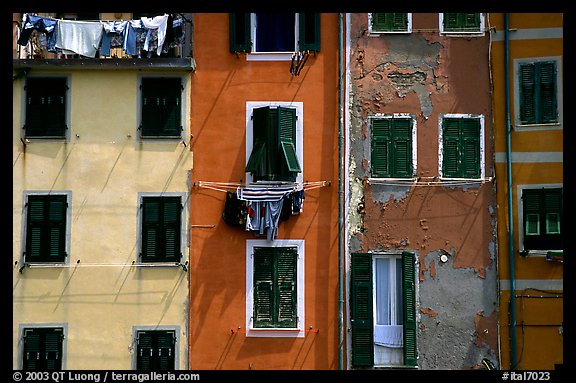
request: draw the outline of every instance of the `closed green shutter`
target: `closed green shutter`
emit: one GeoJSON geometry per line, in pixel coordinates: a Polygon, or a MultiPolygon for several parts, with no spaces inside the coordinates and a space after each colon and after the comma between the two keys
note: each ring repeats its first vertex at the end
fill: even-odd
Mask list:
{"type": "Polygon", "coordinates": [[[390,119],[372,119],[372,141],[371,145],[372,175],[374,177],[391,177],[390,161],[391,145],[392,147],[391,136],[391,123],[390,119]]]}
{"type": "Polygon", "coordinates": [[[372,255],[367,253],[352,253],[351,258],[351,314],[352,336],[352,362],[353,366],[372,366],[374,362],[373,327],[373,295],[372,272],[372,255]]]}
{"type": "Polygon", "coordinates": [[[67,197],[64,195],[29,195],[27,205],[27,233],[25,258],[26,262],[64,262],[66,254],[65,250],[66,240],[66,221],[67,197]]]}
{"type": "Polygon", "coordinates": [[[29,371],[38,370],[61,370],[63,333],[62,328],[36,328],[32,329],[24,329],[23,370],[29,371]]]}
{"type": "Polygon", "coordinates": [[[519,65],[519,74],[520,122],[524,124],[553,123],[558,121],[556,89],[556,66],[555,62],[538,62],[536,63],[524,63],[519,65]]]}
{"type": "Polygon", "coordinates": [[[520,98],[520,117],[521,123],[528,124],[536,122],[536,109],[535,98],[536,92],[535,85],[535,68],[534,64],[522,64],[519,66],[520,98]]]}
{"type": "Polygon", "coordinates": [[[479,178],[481,173],[480,168],[480,120],[477,118],[444,118],[442,123],[443,145],[443,177],[452,178],[479,178]]]}
{"type": "Polygon", "coordinates": [[[65,138],[66,134],[66,90],[67,92],[66,78],[49,77],[47,78],[36,78],[32,77],[27,79],[26,86],[26,111],[25,134],[27,138],[65,138]]]}
{"type": "Polygon", "coordinates": [[[524,218],[525,234],[527,236],[536,235],[540,235],[540,221],[542,207],[541,206],[540,190],[524,190],[523,193],[524,218]]]}
{"type": "Polygon", "coordinates": [[[153,362],[153,354],[154,350],[153,345],[153,337],[151,333],[147,332],[139,332],[137,340],[137,358],[136,369],[140,371],[148,371],[152,370],[153,362]]]}
{"type": "Polygon", "coordinates": [[[141,257],[143,262],[179,262],[181,255],[180,247],[181,241],[180,237],[181,225],[181,204],[180,197],[142,197],[142,252],[141,257]]]}
{"type": "Polygon", "coordinates": [[[557,115],[556,92],[556,66],[554,62],[541,62],[536,66],[538,67],[540,90],[540,122],[545,123],[552,123],[558,121],[557,115]]]}
{"type": "Polygon", "coordinates": [[[141,137],[180,137],[182,129],[181,122],[181,96],[182,86],[180,78],[144,78],[142,81],[142,110],[141,133],[141,137]]]}
{"type": "Polygon", "coordinates": [[[476,31],[480,32],[480,13],[444,13],[443,20],[444,27],[444,31],[449,32],[455,32],[476,31]]]}
{"type": "Polygon", "coordinates": [[[230,41],[230,52],[251,52],[252,47],[251,34],[251,17],[250,13],[229,13],[230,41]]]}
{"type": "Polygon", "coordinates": [[[562,193],[561,189],[544,189],[544,198],[545,214],[545,224],[546,234],[561,234],[562,205],[562,193]]]}
{"type": "Polygon", "coordinates": [[[408,118],[379,118],[377,119],[372,119],[372,141],[371,145],[372,173],[372,177],[396,177],[400,178],[411,177],[413,173],[412,160],[412,120],[408,118]]]}
{"type": "Polygon", "coordinates": [[[404,118],[396,118],[392,120],[393,125],[392,129],[393,149],[393,158],[392,162],[394,169],[392,176],[395,177],[411,177],[413,173],[412,164],[412,120],[404,118]]]}
{"type": "Polygon", "coordinates": [[[255,247],[254,252],[254,270],[253,274],[254,294],[254,303],[253,322],[254,328],[292,328],[297,327],[297,305],[296,272],[297,250],[293,248],[267,247],[255,247]]]}
{"type": "Polygon", "coordinates": [[[416,314],[415,272],[415,253],[404,251],[402,254],[403,281],[404,317],[404,364],[410,366],[417,366],[417,352],[416,341],[417,337],[416,314]]]}
{"type": "Polygon", "coordinates": [[[377,32],[408,31],[408,18],[407,13],[372,13],[372,31],[377,32]]]}
{"type": "Polygon", "coordinates": [[[167,371],[174,370],[175,366],[175,346],[174,331],[158,331],[156,334],[157,348],[158,352],[158,356],[157,371],[167,371]]]}
{"type": "Polygon", "coordinates": [[[317,52],[320,51],[320,13],[299,13],[299,37],[298,47],[300,51],[313,51],[317,52]]]}

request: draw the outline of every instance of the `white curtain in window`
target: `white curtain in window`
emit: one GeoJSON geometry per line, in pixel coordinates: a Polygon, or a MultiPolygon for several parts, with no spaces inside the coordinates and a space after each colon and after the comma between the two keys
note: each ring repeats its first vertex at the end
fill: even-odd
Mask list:
{"type": "Polygon", "coordinates": [[[403,346],[402,304],[401,291],[401,260],[393,258],[375,258],[375,308],[374,343],[378,345],[397,348],[403,346]]]}

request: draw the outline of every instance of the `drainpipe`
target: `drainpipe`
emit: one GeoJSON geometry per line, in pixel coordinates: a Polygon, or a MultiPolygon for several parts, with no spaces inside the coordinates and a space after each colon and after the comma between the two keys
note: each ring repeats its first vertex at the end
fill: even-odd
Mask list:
{"type": "Polygon", "coordinates": [[[338,369],[343,370],[343,347],[344,343],[343,326],[344,307],[343,288],[343,233],[343,205],[344,201],[343,194],[343,177],[342,172],[344,163],[342,150],[343,144],[343,102],[342,98],[343,90],[343,39],[343,13],[338,13],[338,32],[339,36],[338,57],[338,122],[338,157],[339,161],[338,170],[338,259],[338,369]]]}
{"type": "Polygon", "coordinates": [[[508,253],[509,261],[510,299],[509,305],[510,325],[510,369],[513,370],[517,368],[516,341],[516,314],[515,289],[514,250],[514,244],[512,186],[511,146],[510,100],[509,58],[509,13],[504,13],[504,33],[505,53],[504,57],[505,99],[506,130],[507,176],[508,200],[508,210],[509,232],[508,239],[509,249],[508,253]]]}

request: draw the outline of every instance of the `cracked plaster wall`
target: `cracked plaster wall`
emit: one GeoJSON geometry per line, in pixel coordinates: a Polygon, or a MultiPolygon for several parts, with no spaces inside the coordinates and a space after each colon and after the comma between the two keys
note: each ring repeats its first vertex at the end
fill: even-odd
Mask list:
{"type": "Polygon", "coordinates": [[[428,186],[393,186],[370,180],[370,134],[366,118],[377,114],[408,113],[416,118],[417,140],[417,176],[432,181],[438,174],[438,114],[443,113],[465,113],[484,114],[485,120],[486,176],[493,175],[492,166],[493,148],[490,104],[491,100],[488,61],[488,37],[464,38],[444,37],[431,30],[439,14],[413,14],[413,33],[406,35],[369,35],[367,29],[367,14],[351,14],[349,128],[350,157],[349,162],[349,252],[403,249],[415,251],[419,257],[418,316],[419,331],[418,336],[419,367],[425,369],[476,369],[484,356],[498,364],[497,327],[496,228],[494,184],[490,182],[462,187],[428,186]],[[439,259],[446,254],[445,263],[439,259]]]}

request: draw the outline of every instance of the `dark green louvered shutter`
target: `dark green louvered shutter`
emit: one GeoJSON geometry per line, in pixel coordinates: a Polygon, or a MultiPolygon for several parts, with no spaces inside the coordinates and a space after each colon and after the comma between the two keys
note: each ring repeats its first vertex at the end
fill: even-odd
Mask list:
{"type": "Polygon", "coordinates": [[[372,264],[372,258],[371,254],[365,253],[352,253],[351,258],[351,313],[352,335],[352,362],[353,366],[372,366],[374,362],[373,329],[373,303],[372,264]]]}
{"type": "Polygon", "coordinates": [[[269,107],[261,107],[259,108],[254,108],[252,117],[253,123],[253,148],[246,166],[246,172],[251,172],[255,180],[264,179],[271,174],[272,162],[274,153],[270,153],[271,149],[275,149],[272,139],[272,124],[269,107]]]}
{"type": "Polygon", "coordinates": [[[520,120],[521,124],[553,123],[558,121],[556,90],[556,66],[555,62],[521,63],[519,67],[520,105],[520,120]]]}
{"type": "Polygon", "coordinates": [[[392,144],[391,137],[391,123],[390,119],[373,119],[372,124],[371,160],[372,174],[373,177],[391,177],[391,169],[390,156],[392,144]]]}
{"type": "Polygon", "coordinates": [[[181,122],[181,98],[182,86],[180,78],[142,78],[142,110],[141,133],[142,137],[180,137],[182,129],[181,122]]]}
{"type": "Polygon", "coordinates": [[[295,173],[301,172],[301,168],[297,157],[295,144],[296,142],[296,110],[293,108],[278,107],[277,111],[278,123],[278,133],[280,148],[280,154],[284,159],[283,166],[279,166],[282,170],[284,168],[288,169],[281,173],[291,176],[295,179],[295,174],[291,174],[288,172],[295,173]]]}
{"type": "Polygon", "coordinates": [[[416,315],[415,275],[415,254],[412,252],[403,251],[402,256],[403,279],[402,277],[403,286],[402,295],[404,300],[403,304],[404,312],[403,321],[404,319],[404,364],[410,366],[417,366],[417,355],[416,340],[417,336],[416,315]]]}
{"type": "Polygon", "coordinates": [[[24,332],[24,341],[23,370],[61,370],[62,358],[63,329],[59,328],[37,328],[35,329],[26,329],[24,332]]]}
{"type": "Polygon", "coordinates": [[[412,120],[403,118],[392,119],[392,156],[392,164],[394,169],[391,175],[393,177],[411,177],[413,172],[412,165],[412,120]]]}
{"type": "Polygon", "coordinates": [[[273,313],[274,305],[274,270],[273,253],[270,248],[254,248],[254,270],[253,274],[254,282],[254,304],[253,323],[255,328],[274,327],[273,313]]]}
{"type": "Polygon", "coordinates": [[[480,13],[444,13],[443,21],[444,27],[444,32],[449,32],[480,31],[480,13]]]}
{"type": "Polygon", "coordinates": [[[480,120],[476,118],[444,118],[442,123],[443,135],[443,177],[452,178],[480,178],[480,120]]]}
{"type": "Polygon", "coordinates": [[[372,173],[373,177],[411,177],[413,173],[412,164],[412,120],[403,118],[393,119],[372,119],[372,145],[371,149],[372,163],[372,173]]]}
{"type": "Polygon", "coordinates": [[[180,246],[181,242],[180,238],[181,224],[181,209],[182,209],[180,197],[142,197],[142,252],[141,257],[143,262],[179,262],[181,255],[180,246]]]}
{"type": "Polygon", "coordinates": [[[372,13],[372,31],[378,32],[408,31],[408,18],[407,13],[372,13]]]}
{"type": "Polygon", "coordinates": [[[66,255],[65,249],[66,241],[66,221],[67,197],[64,195],[29,195],[27,205],[27,226],[25,262],[64,262],[66,255]]]}
{"type": "Polygon", "coordinates": [[[294,248],[274,248],[276,253],[277,287],[276,299],[277,327],[284,328],[295,328],[297,325],[297,302],[296,279],[296,270],[297,250],[294,248]]]}
{"type": "Polygon", "coordinates": [[[298,13],[299,21],[298,49],[301,51],[313,51],[317,52],[320,51],[320,13],[298,13]]]}
{"type": "Polygon", "coordinates": [[[157,331],[156,335],[158,356],[157,371],[165,371],[174,370],[175,366],[175,344],[174,331],[157,331]]]}
{"type": "Polygon", "coordinates": [[[65,138],[66,134],[66,90],[67,92],[66,78],[49,77],[47,78],[38,78],[32,77],[27,79],[26,86],[26,111],[25,134],[27,138],[34,138],[38,137],[47,138],[65,138]]]}
{"type": "Polygon", "coordinates": [[[524,246],[526,250],[554,250],[562,248],[562,221],[563,217],[562,198],[562,188],[543,188],[541,189],[524,189],[522,193],[523,204],[524,232],[524,246]]]}
{"type": "Polygon", "coordinates": [[[251,52],[252,47],[251,34],[251,17],[250,13],[229,13],[230,41],[230,52],[251,52]]]}
{"type": "Polygon", "coordinates": [[[153,338],[152,333],[148,332],[139,332],[137,339],[137,358],[136,369],[140,371],[148,371],[152,370],[153,364],[153,356],[154,350],[153,343],[153,338]]]}

